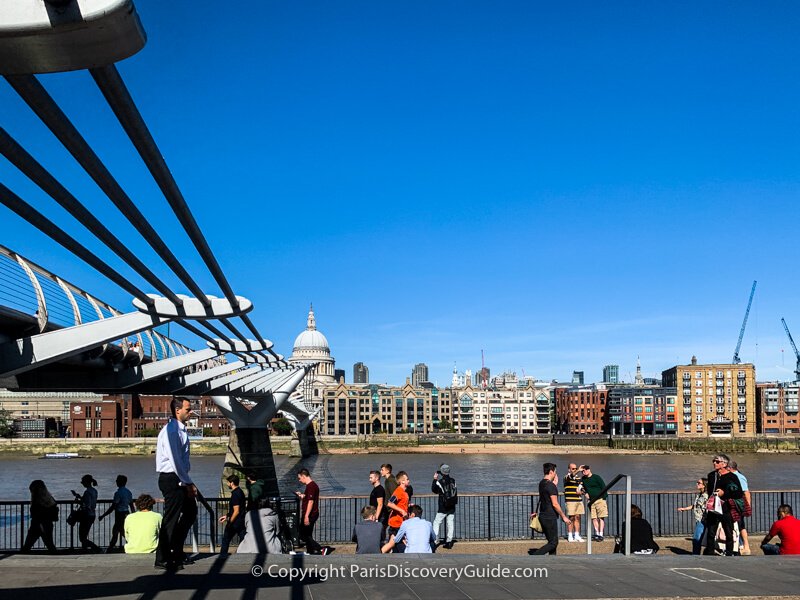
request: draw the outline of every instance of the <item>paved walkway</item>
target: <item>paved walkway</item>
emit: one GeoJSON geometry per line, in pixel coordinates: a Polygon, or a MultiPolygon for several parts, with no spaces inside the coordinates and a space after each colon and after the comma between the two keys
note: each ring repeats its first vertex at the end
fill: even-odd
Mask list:
{"type": "Polygon", "coordinates": [[[666,553],[651,557],[626,557],[612,554],[541,556],[498,554],[461,554],[356,556],[337,551],[329,556],[280,556],[233,555],[225,559],[202,553],[194,564],[175,574],[153,569],[153,555],[0,555],[0,597],[12,599],[64,600],[96,598],[128,600],[217,599],[364,600],[511,600],[550,598],[590,599],[603,598],[728,598],[797,597],[799,557],[699,557],[666,553]]]}

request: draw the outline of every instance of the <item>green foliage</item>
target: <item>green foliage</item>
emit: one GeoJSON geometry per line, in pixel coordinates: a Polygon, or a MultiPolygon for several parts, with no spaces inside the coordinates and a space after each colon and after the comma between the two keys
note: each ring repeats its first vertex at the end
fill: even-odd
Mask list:
{"type": "Polygon", "coordinates": [[[10,438],[14,437],[15,433],[14,425],[13,424],[13,420],[9,411],[3,408],[0,408],[0,437],[6,438],[10,438]]]}
{"type": "Polygon", "coordinates": [[[272,429],[275,434],[279,436],[287,436],[292,434],[293,428],[291,424],[288,419],[284,418],[280,418],[272,423],[272,429]]]}
{"type": "Polygon", "coordinates": [[[140,431],[137,437],[142,437],[147,438],[158,437],[159,429],[155,428],[148,428],[140,431]]]}

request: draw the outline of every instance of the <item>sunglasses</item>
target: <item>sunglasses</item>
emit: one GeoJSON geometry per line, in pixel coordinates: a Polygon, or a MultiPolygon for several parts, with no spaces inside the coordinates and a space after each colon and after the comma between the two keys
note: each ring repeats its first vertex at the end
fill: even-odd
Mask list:
{"type": "Polygon", "coordinates": [[[720,463],[720,464],[724,462],[724,461],[719,460],[715,459],[711,462],[716,463],[720,463]]]}

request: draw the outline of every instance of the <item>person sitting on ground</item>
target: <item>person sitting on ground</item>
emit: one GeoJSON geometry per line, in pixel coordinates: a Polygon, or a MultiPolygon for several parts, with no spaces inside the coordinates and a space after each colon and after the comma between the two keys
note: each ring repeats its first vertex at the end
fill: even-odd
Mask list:
{"type": "MultiPolygon", "coordinates": [[[[630,550],[632,554],[645,555],[655,554],[660,548],[653,538],[652,528],[650,524],[643,516],[641,509],[636,505],[631,504],[630,532],[631,536],[630,545],[630,550]]],[[[615,547],[615,552],[620,553],[625,553],[625,534],[628,521],[622,523],[621,535],[615,547]]]]}
{"type": "Polygon", "coordinates": [[[383,529],[381,523],[377,521],[377,511],[375,507],[371,506],[365,506],[361,511],[362,521],[354,526],[352,537],[352,541],[357,544],[356,554],[381,554],[381,549],[382,537],[383,529]]]}
{"type": "Polygon", "coordinates": [[[125,552],[129,554],[152,553],[157,549],[162,520],[162,515],[151,510],[156,502],[149,494],[142,494],[136,499],[135,504],[137,511],[128,515],[124,522],[125,552]]]}
{"type": "Polygon", "coordinates": [[[432,525],[429,521],[421,519],[423,511],[419,505],[411,505],[408,510],[408,519],[404,521],[396,533],[391,536],[389,542],[386,543],[381,550],[382,553],[389,553],[395,545],[405,541],[405,553],[432,553],[436,538],[432,525]]]}
{"type": "Polygon", "coordinates": [[[281,554],[283,550],[280,537],[281,528],[279,516],[267,499],[261,499],[257,509],[246,512],[244,518],[244,524],[245,534],[243,540],[239,543],[236,553],[254,553],[281,554]]]}
{"type": "Polygon", "coordinates": [[[795,555],[800,554],[800,521],[793,516],[792,506],[785,504],[781,504],[778,509],[778,519],[772,525],[769,532],[762,541],[761,547],[765,555],[795,555]],[[776,536],[780,538],[781,544],[773,544],[769,542],[776,536]]]}

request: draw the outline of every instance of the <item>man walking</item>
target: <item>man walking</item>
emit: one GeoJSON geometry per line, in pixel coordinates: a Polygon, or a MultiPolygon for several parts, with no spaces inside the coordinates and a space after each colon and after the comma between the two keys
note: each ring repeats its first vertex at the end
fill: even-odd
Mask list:
{"type": "Polygon", "coordinates": [[[593,474],[589,465],[582,465],[582,471],[583,475],[581,484],[584,490],[586,496],[591,503],[590,514],[595,534],[591,537],[595,541],[602,542],[604,538],[604,527],[605,523],[604,519],[608,517],[607,496],[607,492],[601,495],[600,492],[604,489],[606,484],[599,475],[593,474]]]}
{"type": "Polygon", "coordinates": [[[320,546],[313,538],[313,532],[315,524],[319,517],[319,487],[312,479],[308,470],[303,468],[298,471],[298,481],[306,487],[303,493],[295,492],[301,499],[301,505],[299,529],[299,534],[300,538],[305,544],[306,550],[309,554],[322,555],[327,554],[328,549],[320,546]]]}
{"type": "Polygon", "coordinates": [[[743,494],[744,501],[743,504],[743,510],[738,521],[741,542],[740,547],[740,554],[745,555],[751,555],[745,521],[745,517],[752,515],[751,500],[751,496],[747,479],[738,469],[737,461],[730,461],[730,470],[738,477],[743,494]]]}
{"type": "MultiPolygon", "coordinates": [[[[391,510],[389,517],[387,533],[390,537],[398,532],[404,521],[408,517],[409,499],[406,489],[409,483],[408,475],[404,471],[400,471],[397,476],[397,486],[391,496],[387,500],[387,508],[391,510]]],[[[398,543],[395,547],[393,543],[394,553],[402,553],[405,547],[402,543],[398,543]]]]}
{"type": "Polygon", "coordinates": [[[191,403],[187,398],[176,397],[171,401],[170,408],[173,417],[162,429],[157,439],[156,458],[156,469],[159,474],[158,486],[164,498],[164,509],[154,567],[165,569],[178,570],[192,561],[185,556],[183,547],[186,536],[197,516],[197,506],[196,502],[197,490],[190,477],[190,450],[186,423],[192,414],[191,403]]]}
{"type": "Polygon", "coordinates": [[[132,494],[126,486],[128,478],[121,474],[116,477],[116,484],[118,488],[114,495],[110,507],[97,519],[100,521],[113,512],[114,514],[114,523],[112,527],[112,536],[106,552],[112,552],[118,540],[120,549],[122,549],[122,541],[125,536],[125,520],[135,507],[132,494]]]}
{"type": "Polygon", "coordinates": [[[705,555],[715,555],[717,531],[721,524],[725,537],[725,555],[732,556],[734,549],[734,523],[730,507],[729,500],[738,500],[744,497],[738,477],[729,469],[730,460],[726,454],[716,454],[712,461],[715,470],[709,473],[707,478],[708,482],[707,491],[711,502],[716,495],[720,500],[720,506],[721,512],[716,512],[711,506],[706,514],[706,533],[707,539],[705,555]]]}
{"type": "Polygon", "coordinates": [[[433,531],[437,538],[435,542],[437,546],[441,543],[440,527],[444,521],[445,527],[446,541],[443,546],[447,549],[452,549],[453,545],[454,529],[454,518],[456,506],[458,502],[457,489],[456,483],[454,478],[450,476],[450,466],[446,464],[441,464],[439,468],[434,474],[431,489],[432,492],[438,494],[438,509],[433,524],[433,531]]]}
{"type": "Polygon", "coordinates": [[[564,477],[564,493],[566,509],[566,513],[570,521],[567,526],[569,542],[583,542],[584,540],[580,534],[580,529],[581,515],[585,514],[585,511],[581,494],[578,491],[578,487],[581,483],[582,479],[582,475],[575,463],[570,463],[568,467],[568,472],[564,477]]]}
{"type": "Polygon", "coordinates": [[[543,466],[543,478],[539,484],[539,505],[538,515],[547,543],[537,550],[529,553],[536,555],[542,555],[546,554],[557,555],[558,537],[558,517],[569,526],[570,520],[561,509],[558,499],[558,491],[557,487],[558,479],[555,464],[547,462],[543,466]]]}
{"type": "Polygon", "coordinates": [[[227,484],[231,492],[229,503],[229,509],[227,514],[219,518],[219,523],[225,523],[220,551],[220,556],[226,556],[228,553],[230,542],[236,537],[240,543],[245,535],[244,519],[245,515],[246,499],[243,491],[239,486],[240,480],[237,475],[233,474],[227,477],[227,484]]]}

